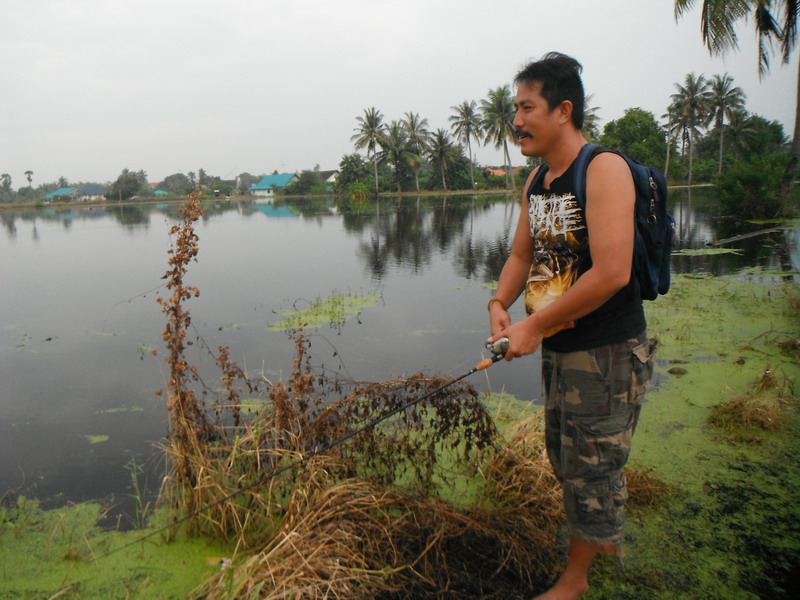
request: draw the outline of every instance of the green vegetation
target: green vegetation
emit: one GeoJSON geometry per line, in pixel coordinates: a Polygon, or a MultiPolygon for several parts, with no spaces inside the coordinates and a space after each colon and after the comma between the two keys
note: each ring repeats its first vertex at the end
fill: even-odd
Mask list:
{"type": "Polygon", "coordinates": [[[660,340],[660,384],[648,397],[636,436],[632,461],[668,483],[673,490],[653,512],[632,512],[629,530],[628,566],[619,574],[608,565],[598,567],[594,588],[586,598],[742,599],[791,597],[796,570],[800,564],[800,467],[794,457],[800,449],[796,386],[800,372],[795,341],[800,338],[800,291],[792,284],[757,285],[728,279],[679,277],[668,295],[647,306],[651,330],[660,340]],[[666,373],[677,365],[686,373],[680,377],[666,373]]]}
{"type": "Polygon", "coordinates": [[[101,443],[105,442],[109,440],[109,436],[104,434],[99,435],[88,435],[84,436],[90,444],[94,444],[101,443]]]}
{"type": "Polygon", "coordinates": [[[13,508],[0,508],[0,597],[27,599],[55,598],[90,600],[106,600],[110,598],[151,599],[183,599],[204,579],[220,569],[221,557],[229,556],[233,550],[217,542],[177,534],[168,539],[155,536],[140,542],[143,535],[152,534],[164,521],[158,517],[148,529],[127,532],[102,530],[98,524],[104,516],[101,506],[89,502],[47,511],[41,509],[36,501],[20,498],[13,508]]]}
{"type": "Polygon", "coordinates": [[[269,326],[270,330],[286,331],[306,327],[319,327],[325,325],[330,325],[338,328],[351,318],[357,318],[363,309],[374,305],[380,297],[379,295],[358,296],[346,295],[335,295],[325,299],[319,299],[306,309],[278,310],[278,314],[286,316],[284,320],[269,326]]]}
{"type": "MultiPolygon", "coordinates": [[[[765,2],[742,2],[734,0],[703,0],[701,9],[702,19],[700,24],[703,41],[711,54],[723,54],[730,50],[737,50],[738,38],[735,26],[742,21],[749,21],[748,26],[754,26],[758,41],[758,67],[760,75],[766,75],[770,67],[770,56],[775,49],[779,52],[783,63],[788,65],[791,56],[796,47],[798,18],[800,14],[800,7],[795,0],[769,0],[765,2]]],[[[793,183],[800,168],[800,97],[795,103],[795,122],[790,154],[792,158],[788,163],[784,176],[783,191],[784,196],[793,183]]],[[[695,0],[675,0],[675,11],[676,19],[680,19],[693,4],[695,0]]]]}
{"type": "Polygon", "coordinates": [[[667,148],[663,129],[652,114],[639,108],[626,109],[622,118],[610,122],[606,125],[598,142],[602,145],[620,150],[629,156],[649,165],[660,166],[665,165],[667,148]]]}
{"type": "MultiPolygon", "coordinates": [[[[797,29],[800,7],[795,0],[771,0],[758,2],[730,0],[703,0],[701,10],[702,18],[700,24],[702,39],[711,54],[723,54],[738,47],[737,26],[742,20],[754,27],[758,41],[758,66],[760,75],[767,75],[770,65],[770,55],[777,49],[784,64],[788,64],[797,42],[797,29]]],[[[744,94],[727,75],[721,77],[717,76],[710,89],[705,87],[701,77],[695,89],[697,115],[706,115],[709,122],[715,120],[719,144],[719,175],[723,167],[723,121],[726,116],[732,125],[742,125],[749,119],[744,113],[744,94]]],[[[783,162],[784,167],[777,190],[770,185],[766,189],[767,194],[779,194],[778,213],[786,215],[800,164],[800,97],[795,103],[795,119],[793,135],[790,147],[784,143],[780,149],[770,149],[769,154],[787,154],[785,161],[778,157],[759,157],[750,166],[759,168],[776,161],[783,162]]],[[[670,123],[674,123],[685,132],[694,109],[690,107],[688,90],[680,90],[669,109],[670,123]]],[[[695,4],[694,0],[675,0],[675,15],[678,20],[695,4]]],[[[757,214],[759,210],[740,200],[744,209],[736,214],[757,214]]],[[[728,175],[729,185],[736,186],[743,176],[734,174],[728,175]]],[[[748,191],[761,184],[750,182],[740,185],[748,191]]]]}
{"type": "Polygon", "coordinates": [[[791,209],[793,198],[782,195],[781,188],[790,158],[788,153],[773,154],[769,153],[761,153],[739,158],[730,166],[728,171],[718,179],[721,205],[726,212],[748,218],[772,218],[794,214],[791,209]]]}
{"type": "Polygon", "coordinates": [[[137,195],[141,195],[147,187],[147,174],[142,170],[135,172],[131,172],[126,168],[112,184],[107,192],[107,198],[120,201],[126,201],[137,195]]]}
{"type": "Polygon", "coordinates": [[[674,251],[673,254],[677,256],[702,256],[722,254],[741,254],[741,250],[733,248],[705,248],[701,249],[685,249],[674,251]]]}

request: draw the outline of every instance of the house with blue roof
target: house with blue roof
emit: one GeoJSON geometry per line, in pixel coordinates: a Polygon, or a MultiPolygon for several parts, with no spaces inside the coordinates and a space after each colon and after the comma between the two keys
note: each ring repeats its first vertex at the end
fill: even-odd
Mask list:
{"type": "Polygon", "coordinates": [[[105,199],[106,189],[101,186],[95,185],[88,185],[82,188],[66,187],[60,188],[49,193],[44,198],[45,203],[56,201],[69,201],[73,200],[86,201],[97,201],[105,199]]]}
{"type": "Polygon", "coordinates": [[[250,193],[256,197],[267,198],[273,197],[275,190],[284,188],[292,182],[297,176],[293,173],[284,173],[280,174],[274,174],[265,176],[256,184],[250,185],[250,193]]]}
{"type": "Polygon", "coordinates": [[[104,187],[97,185],[87,185],[79,190],[78,199],[81,201],[97,201],[104,200],[107,191],[104,187]]]}
{"type": "Polygon", "coordinates": [[[45,195],[44,200],[47,203],[55,200],[58,201],[64,201],[76,198],[80,193],[80,189],[69,187],[64,187],[55,190],[45,195]]]}

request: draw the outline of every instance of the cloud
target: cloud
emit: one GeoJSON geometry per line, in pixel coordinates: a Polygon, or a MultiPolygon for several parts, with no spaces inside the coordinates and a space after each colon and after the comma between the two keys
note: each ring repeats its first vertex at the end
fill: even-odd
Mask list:
{"type": "MultiPolygon", "coordinates": [[[[412,110],[427,118],[432,128],[447,127],[451,107],[465,100],[481,100],[489,89],[508,83],[526,60],[556,49],[573,55],[584,64],[585,84],[604,121],[621,117],[625,108],[637,106],[661,115],[676,84],[690,72],[711,75],[728,71],[748,95],[748,110],[782,121],[788,134],[792,129],[796,66],[782,67],[776,58],[771,76],[758,82],[754,36],[744,28],[740,34],[742,49],[723,60],[709,57],[699,38],[699,16],[694,12],[675,24],[671,2],[567,0],[558,3],[516,0],[488,4],[478,0],[340,0],[259,1],[255,0],[130,0],[126,2],[95,0],[5,0],[4,34],[0,39],[0,170],[13,175],[15,188],[24,183],[24,170],[34,170],[35,182],[52,181],[63,175],[71,181],[113,181],[122,169],[145,170],[155,182],[172,173],[203,169],[218,176],[337,166],[343,154],[354,151],[349,138],[363,109],[374,105],[391,121],[412,110]]],[[[501,163],[500,153],[490,148],[478,148],[478,161],[501,163]]]]}

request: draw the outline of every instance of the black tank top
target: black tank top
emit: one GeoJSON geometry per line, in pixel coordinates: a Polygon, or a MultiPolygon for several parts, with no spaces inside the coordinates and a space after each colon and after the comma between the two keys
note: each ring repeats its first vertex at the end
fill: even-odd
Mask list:
{"type": "MultiPolygon", "coordinates": [[[[544,189],[544,181],[528,190],[530,225],[535,247],[533,260],[525,295],[526,309],[529,315],[562,295],[577,279],[591,267],[588,232],[583,211],[576,201],[573,188],[575,162],[565,172],[552,181],[548,189],[544,189]]],[[[638,283],[633,273],[629,283],[599,308],[576,321],[574,328],[564,329],[544,339],[543,345],[546,349],[561,352],[585,350],[623,341],[637,335],[647,328],[638,283]]]]}

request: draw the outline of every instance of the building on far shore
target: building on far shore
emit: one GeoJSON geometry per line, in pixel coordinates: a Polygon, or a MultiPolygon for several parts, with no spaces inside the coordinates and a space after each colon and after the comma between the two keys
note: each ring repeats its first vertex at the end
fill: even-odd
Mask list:
{"type": "Polygon", "coordinates": [[[323,182],[325,182],[331,188],[335,185],[338,178],[339,172],[338,170],[331,170],[327,171],[318,171],[318,173],[323,182]]]}
{"type": "Polygon", "coordinates": [[[250,185],[250,193],[257,198],[272,198],[276,189],[284,188],[292,182],[297,176],[293,173],[283,173],[281,174],[274,174],[265,176],[256,184],[250,185]]]}
{"type": "Polygon", "coordinates": [[[508,168],[504,167],[501,169],[487,168],[483,169],[486,174],[495,176],[499,177],[503,177],[507,174],[514,176],[521,170],[521,167],[516,167],[508,168]]]}
{"type": "Polygon", "coordinates": [[[47,203],[54,201],[68,201],[77,198],[80,191],[79,189],[70,187],[62,187],[64,188],[59,188],[45,195],[44,202],[47,203]]]}
{"type": "Polygon", "coordinates": [[[81,201],[97,201],[105,199],[105,195],[107,191],[104,187],[96,185],[89,185],[80,189],[78,199],[81,201]]]}
{"type": "Polygon", "coordinates": [[[57,189],[45,195],[44,202],[49,203],[53,201],[69,201],[73,200],[86,201],[94,201],[105,199],[106,189],[100,186],[94,185],[88,185],[82,188],[66,187],[57,189]]]}

